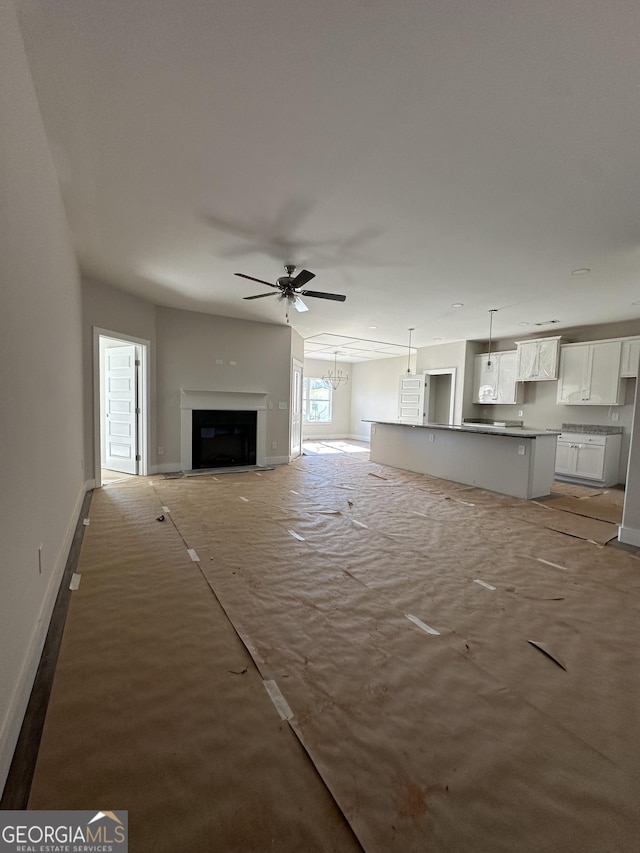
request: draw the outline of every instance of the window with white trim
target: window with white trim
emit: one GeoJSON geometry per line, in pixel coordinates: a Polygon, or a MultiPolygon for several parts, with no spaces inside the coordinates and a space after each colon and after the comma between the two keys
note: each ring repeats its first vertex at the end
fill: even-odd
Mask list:
{"type": "Polygon", "coordinates": [[[306,423],[330,423],[332,411],[332,396],[333,390],[330,383],[319,378],[305,377],[303,384],[303,421],[306,423]]]}

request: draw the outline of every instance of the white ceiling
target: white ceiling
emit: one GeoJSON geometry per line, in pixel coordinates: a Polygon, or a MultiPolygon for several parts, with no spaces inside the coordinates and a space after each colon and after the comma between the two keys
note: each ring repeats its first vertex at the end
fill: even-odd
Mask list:
{"type": "Polygon", "coordinates": [[[292,324],[305,338],[325,334],[406,344],[408,327],[414,327],[413,345],[488,337],[488,310],[495,307],[494,336],[518,337],[580,325],[640,318],[640,296],[640,2],[633,0],[281,0],[16,0],[28,55],[80,262],[85,273],[164,305],[268,322],[286,322],[278,299],[242,300],[265,287],[233,276],[236,271],[274,282],[287,260],[318,273],[308,288],[347,294],[346,304],[308,298],[309,312],[292,316],[292,324]],[[575,268],[590,268],[587,275],[571,276],[575,268]],[[553,327],[533,325],[559,319],[553,327]]]}

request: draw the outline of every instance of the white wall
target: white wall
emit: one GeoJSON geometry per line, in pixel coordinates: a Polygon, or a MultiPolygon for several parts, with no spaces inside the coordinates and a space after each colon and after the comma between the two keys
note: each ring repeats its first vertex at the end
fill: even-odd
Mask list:
{"type": "MultiPolygon", "coordinates": [[[[337,362],[337,368],[349,377],[348,383],[332,392],[332,418],[331,423],[303,423],[303,439],[320,438],[332,439],[348,438],[351,434],[351,414],[352,364],[348,363],[337,362]]],[[[335,361],[316,360],[306,358],[304,362],[304,378],[320,378],[328,369],[335,370],[335,361]]]]}
{"type": "Polygon", "coordinates": [[[0,277],[2,297],[0,316],[0,397],[2,401],[0,459],[0,791],[4,786],[84,494],[80,283],[57,178],[46,139],[12,3],[0,0],[0,149],[2,153],[0,199],[0,277]]]}
{"type": "Polygon", "coordinates": [[[416,364],[416,373],[420,374],[430,369],[456,368],[456,373],[454,395],[454,423],[460,424],[462,419],[465,387],[464,379],[467,353],[467,345],[465,340],[451,343],[435,345],[418,349],[416,364]]]}
{"type": "Polygon", "coordinates": [[[397,420],[400,377],[406,373],[408,360],[404,357],[392,358],[354,364],[352,371],[353,380],[351,394],[351,434],[366,440],[370,438],[370,424],[362,423],[363,419],[384,420],[397,420]]]}
{"type": "Polygon", "coordinates": [[[179,470],[181,461],[180,430],[181,423],[180,402],[180,389],[266,393],[273,406],[267,413],[267,461],[278,461],[289,456],[290,377],[293,346],[290,326],[252,322],[193,312],[157,307],[156,312],[157,343],[156,364],[157,369],[156,442],[164,447],[163,470],[179,470]],[[278,408],[281,402],[287,405],[285,409],[278,408]]]}

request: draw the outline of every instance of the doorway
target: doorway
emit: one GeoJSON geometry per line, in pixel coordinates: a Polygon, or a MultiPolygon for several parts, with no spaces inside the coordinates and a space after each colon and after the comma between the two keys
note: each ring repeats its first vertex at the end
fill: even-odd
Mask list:
{"type": "Polygon", "coordinates": [[[94,422],[95,450],[94,459],[96,487],[123,477],[148,474],[148,352],[149,342],[106,330],[94,328],[94,422]]]}
{"type": "Polygon", "coordinates": [[[437,369],[425,370],[424,421],[429,423],[450,425],[454,424],[455,388],[456,368],[437,369]]]}

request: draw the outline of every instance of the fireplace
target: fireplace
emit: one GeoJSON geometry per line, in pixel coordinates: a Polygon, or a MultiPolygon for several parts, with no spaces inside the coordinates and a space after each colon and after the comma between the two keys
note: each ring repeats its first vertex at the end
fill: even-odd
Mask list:
{"type": "MultiPolygon", "coordinates": [[[[196,390],[180,389],[181,424],[180,428],[181,442],[181,470],[186,471],[208,467],[236,467],[228,464],[210,464],[203,460],[200,453],[200,460],[196,461],[195,444],[199,443],[201,435],[196,438],[193,425],[193,416],[199,413],[206,417],[216,413],[223,418],[222,423],[201,423],[204,429],[215,429],[231,422],[227,418],[250,414],[254,419],[254,464],[259,467],[266,465],[267,425],[267,393],[260,391],[238,391],[196,390]]],[[[229,443],[233,441],[239,444],[239,438],[228,433],[225,440],[229,443]]],[[[205,439],[216,437],[207,432],[205,439]]],[[[231,455],[235,456],[236,450],[231,455]]]]}
{"type": "Polygon", "coordinates": [[[257,411],[211,410],[192,410],[192,469],[211,468],[223,468],[241,466],[256,465],[257,411]]]}

